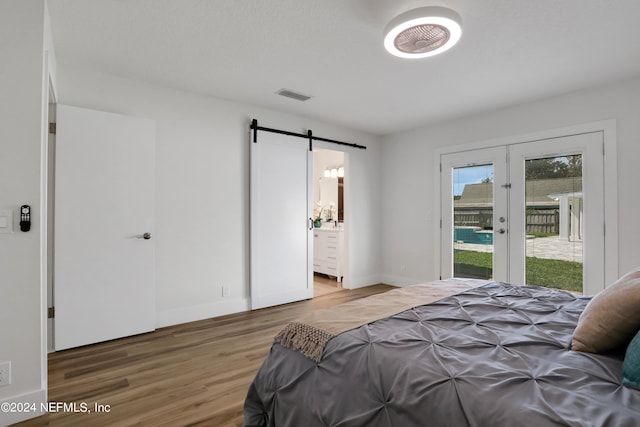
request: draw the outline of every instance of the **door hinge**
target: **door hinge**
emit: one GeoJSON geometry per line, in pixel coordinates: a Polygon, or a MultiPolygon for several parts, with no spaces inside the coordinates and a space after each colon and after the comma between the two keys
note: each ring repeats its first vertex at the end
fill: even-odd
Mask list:
{"type": "Polygon", "coordinates": [[[56,123],[49,123],[49,128],[48,133],[51,134],[56,135],[57,126],[56,123]]]}
{"type": "Polygon", "coordinates": [[[50,320],[51,319],[55,317],[55,308],[53,307],[49,307],[48,310],[47,316],[50,320]]]}

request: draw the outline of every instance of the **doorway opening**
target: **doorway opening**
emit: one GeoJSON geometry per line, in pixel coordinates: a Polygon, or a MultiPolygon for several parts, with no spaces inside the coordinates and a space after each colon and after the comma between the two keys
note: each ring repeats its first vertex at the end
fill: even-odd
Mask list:
{"type": "Polygon", "coordinates": [[[314,297],[342,290],[346,268],[345,231],[345,164],[346,152],[320,148],[314,148],[313,155],[313,269],[314,297]]]}

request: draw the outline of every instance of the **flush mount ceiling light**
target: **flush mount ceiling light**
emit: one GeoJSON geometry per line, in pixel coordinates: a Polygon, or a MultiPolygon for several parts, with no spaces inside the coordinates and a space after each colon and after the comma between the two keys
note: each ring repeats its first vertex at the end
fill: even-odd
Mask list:
{"type": "Polygon", "coordinates": [[[449,49],[458,42],[461,36],[461,20],[458,14],[449,9],[441,7],[423,7],[408,11],[399,15],[391,21],[385,30],[384,45],[387,51],[396,56],[404,58],[423,58],[436,55],[449,49]]]}

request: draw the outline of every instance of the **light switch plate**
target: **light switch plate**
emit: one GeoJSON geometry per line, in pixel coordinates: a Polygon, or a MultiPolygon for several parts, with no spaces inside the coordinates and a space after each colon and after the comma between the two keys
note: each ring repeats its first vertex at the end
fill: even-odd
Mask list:
{"type": "Polygon", "coordinates": [[[13,214],[11,210],[0,210],[0,233],[9,233],[13,232],[13,214]]]}

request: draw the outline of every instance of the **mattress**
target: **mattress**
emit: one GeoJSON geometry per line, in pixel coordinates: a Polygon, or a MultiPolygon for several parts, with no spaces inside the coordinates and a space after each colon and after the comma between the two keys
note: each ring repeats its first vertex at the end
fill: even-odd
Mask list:
{"type": "Polygon", "coordinates": [[[538,287],[491,283],[432,303],[419,306],[340,334],[329,341],[320,360],[316,362],[297,351],[274,344],[249,389],[244,408],[244,426],[509,426],[640,426],[640,390],[625,387],[621,384],[624,349],[606,354],[581,353],[570,350],[571,338],[579,316],[590,299],[566,292],[538,287]]]}

